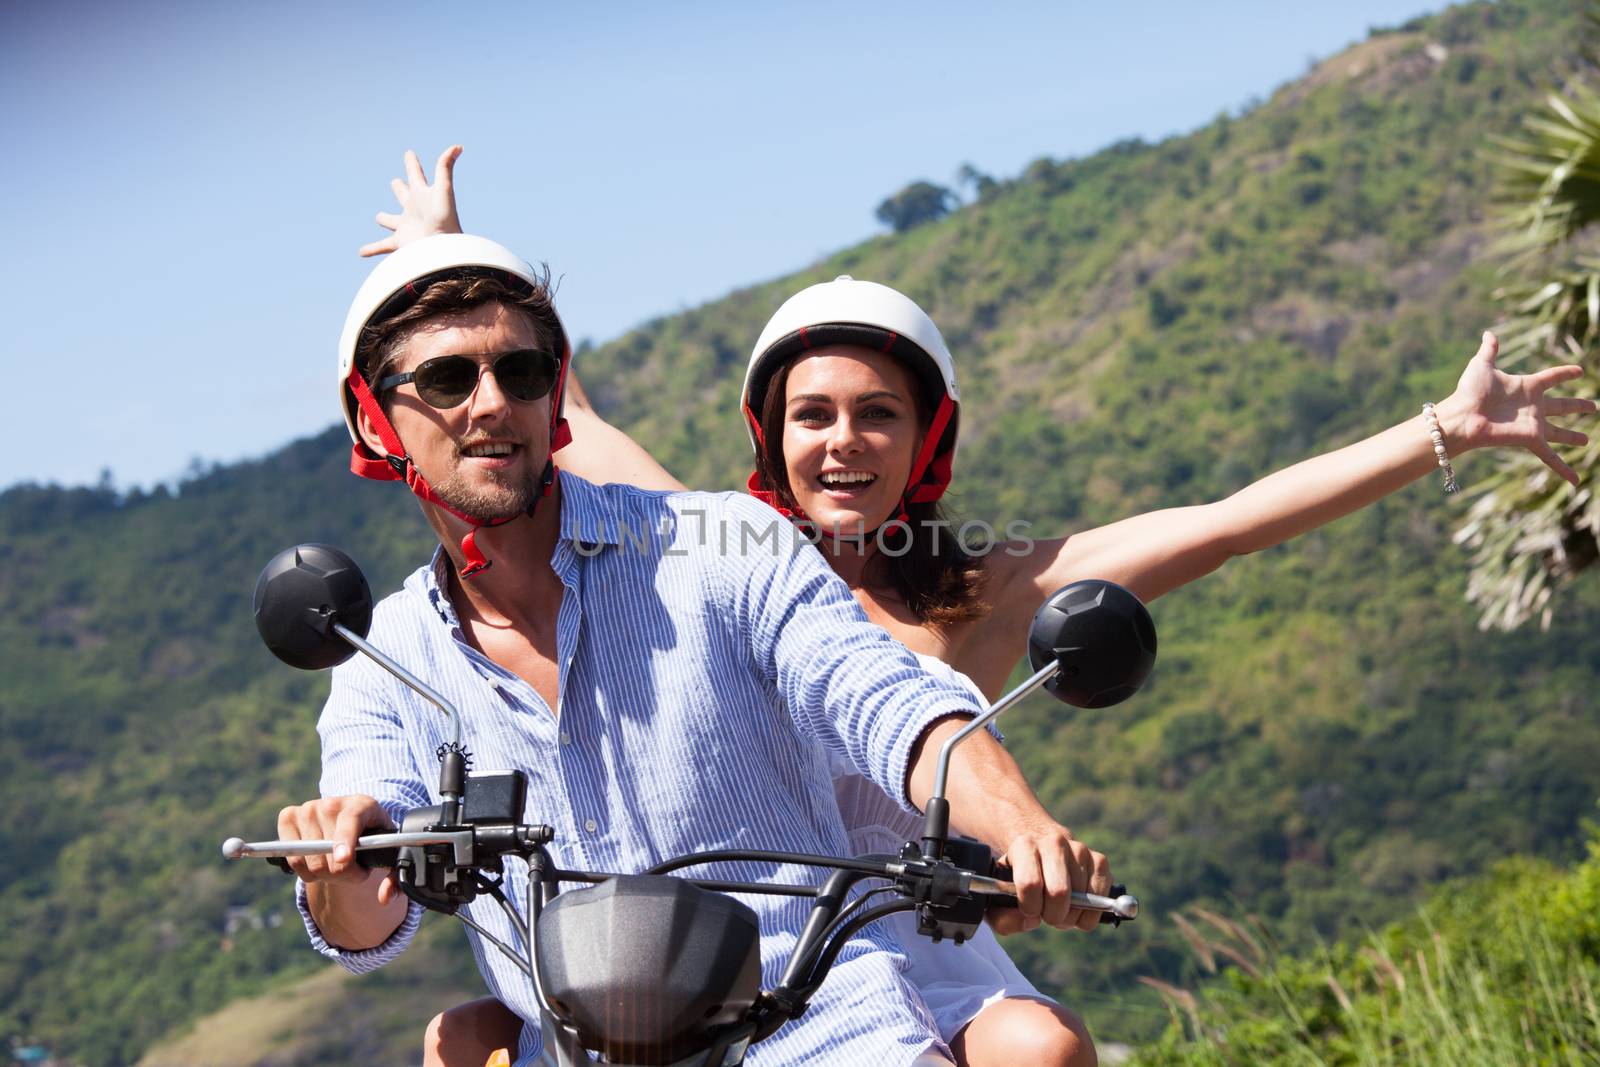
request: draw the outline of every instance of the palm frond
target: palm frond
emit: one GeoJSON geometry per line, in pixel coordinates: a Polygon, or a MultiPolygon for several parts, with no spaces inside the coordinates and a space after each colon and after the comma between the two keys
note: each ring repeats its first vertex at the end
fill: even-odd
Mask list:
{"type": "MultiPolygon", "coordinates": [[[[1600,258],[1577,247],[1592,240],[1600,220],[1600,92],[1576,82],[1546,98],[1542,110],[1525,121],[1522,139],[1497,139],[1491,158],[1498,170],[1496,197],[1497,253],[1503,257],[1502,282],[1493,296],[1508,312],[1500,328],[1502,365],[1580,362],[1591,372],[1570,390],[1575,395],[1597,398],[1596,370],[1600,370],[1600,258]]],[[[1480,627],[1512,629],[1535,617],[1548,628],[1557,592],[1600,557],[1600,434],[1579,452],[1564,453],[1581,480],[1576,491],[1528,453],[1509,454],[1477,489],[1478,498],[1454,539],[1471,551],[1472,569],[1466,597],[1480,610],[1480,627]]],[[[1585,15],[1600,41],[1600,5],[1592,5],[1585,15]]]]}
{"type": "MultiPolygon", "coordinates": [[[[1472,566],[1466,597],[1480,609],[1479,627],[1510,630],[1535,617],[1547,629],[1553,616],[1553,599],[1560,589],[1600,558],[1600,477],[1600,434],[1576,454],[1569,452],[1564,456],[1580,476],[1580,487],[1573,489],[1530,454],[1519,452],[1502,461],[1496,473],[1476,490],[1479,495],[1454,540],[1470,549],[1472,566]]],[[[1600,391],[1591,377],[1578,382],[1573,394],[1595,399],[1600,391]]]]}
{"type": "Polygon", "coordinates": [[[1573,85],[1563,94],[1553,93],[1545,99],[1545,112],[1525,119],[1523,139],[1499,139],[1491,157],[1500,170],[1495,202],[1503,235],[1502,250],[1516,262],[1559,254],[1566,244],[1600,220],[1600,94],[1584,85],[1573,85]]]}
{"type": "Polygon", "coordinates": [[[1600,341],[1600,261],[1583,256],[1563,269],[1550,271],[1542,277],[1509,279],[1492,295],[1509,313],[1500,326],[1501,364],[1508,367],[1524,361],[1565,362],[1579,359],[1600,341]]]}

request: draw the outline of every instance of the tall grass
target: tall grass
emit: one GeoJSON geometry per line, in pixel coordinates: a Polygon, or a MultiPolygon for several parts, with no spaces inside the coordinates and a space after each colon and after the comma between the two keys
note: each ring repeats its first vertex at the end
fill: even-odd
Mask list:
{"type": "MultiPolygon", "coordinates": [[[[1173,917],[1203,970],[1217,970],[1221,959],[1234,964],[1195,992],[1151,980],[1171,1011],[1171,1025],[1159,1044],[1141,1050],[1132,1062],[1139,1067],[1226,1067],[1262,1064],[1374,1067],[1499,1067],[1510,1064],[1600,1065],[1600,965],[1590,933],[1596,916],[1573,913],[1573,905],[1588,906],[1597,867],[1593,859],[1562,879],[1550,896],[1522,907],[1515,882],[1495,890],[1448,890],[1412,921],[1369,937],[1364,944],[1327,946],[1310,961],[1276,953],[1259,925],[1254,930],[1202,909],[1173,917]]],[[[1536,894],[1540,877],[1520,879],[1524,894],[1536,894]]],[[[1505,864],[1500,873],[1529,869],[1505,864]]]]}

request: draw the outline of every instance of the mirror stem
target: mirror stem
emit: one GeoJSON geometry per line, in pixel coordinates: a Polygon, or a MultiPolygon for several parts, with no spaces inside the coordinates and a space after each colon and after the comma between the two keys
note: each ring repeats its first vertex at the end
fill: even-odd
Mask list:
{"type": "Polygon", "coordinates": [[[926,807],[923,837],[923,856],[929,859],[938,859],[948,836],[948,802],[945,798],[950,760],[956,746],[975,731],[982,728],[999,715],[1047,682],[1056,674],[1060,666],[1058,661],[1052,660],[1017,687],[946,740],[940,749],[933,793],[926,807]]]}
{"type": "Polygon", "coordinates": [[[361,636],[335,620],[331,626],[337,634],[443,712],[450,720],[452,727],[452,741],[441,758],[440,793],[443,800],[441,823],[453,825],[458,821],[460,799],[464,790],[465,761],[461,748],[461,723],[459,714],[447,700],[368,642],[361,636]]]}

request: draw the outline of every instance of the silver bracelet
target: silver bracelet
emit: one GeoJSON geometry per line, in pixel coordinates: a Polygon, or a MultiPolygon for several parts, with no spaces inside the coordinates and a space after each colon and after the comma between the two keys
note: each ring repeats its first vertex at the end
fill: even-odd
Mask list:
{"type": "Polygon", "coordinates": [[[1445,443],[1443,433],[1435,411],[1435,406],[1431,401],[1423,404],[1422,412],[1427,430],[1431,439],[1438,464],[1444,475],[1444,492],[1451,495],[1459,491],[1459,485],[1445,443]]]}

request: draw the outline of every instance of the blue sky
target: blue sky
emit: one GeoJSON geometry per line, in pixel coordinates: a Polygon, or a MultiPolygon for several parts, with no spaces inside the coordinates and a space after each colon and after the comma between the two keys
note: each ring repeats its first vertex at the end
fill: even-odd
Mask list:
{"type": "Polygon", "coordinates": [[[644,321],[790,271],[878,232],[873,207],[917,177],[949,184],[962,161],[1006,177],[1040,156],[1082,156],[1123,137],[1181,133],[1272,89],[1367,33],[1439,6],[1404,0],[1279,3],[890,3],[473,4],[455,10],[396,3],[105,3],[10,0],[0,7],[0,125],[11,159],[1,210],[0,286],[7,324],[0,345],[9,416],[0,422],[0,488],[21,481],[88,483],[107,467],[122,487],[177,478],[191,461],[251,457],[335,422],[334,352],[346,305],[369,266],[354,250],[380,234],[370,216],[393,205],[387,186],[408,146],[430,161],[452,140],[467,146],[457,174],[463,221],[563,275],[558,302],[572,335],[605,341],[644,321]]]}

